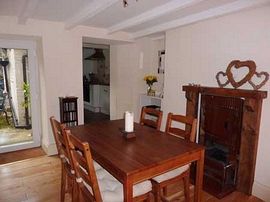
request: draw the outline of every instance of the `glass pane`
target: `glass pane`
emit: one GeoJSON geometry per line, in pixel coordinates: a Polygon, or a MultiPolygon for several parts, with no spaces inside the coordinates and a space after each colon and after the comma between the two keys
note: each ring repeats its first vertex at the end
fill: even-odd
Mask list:
{"type": "Polygon", "coordinates": [[[0,147],[14,144],[28,142],[33,141],[31,121],[31,108],[30,91],[29,78],[28,55],[27,50],[23,49],[10,49],[0,48],[0,115],[0,147]]]}

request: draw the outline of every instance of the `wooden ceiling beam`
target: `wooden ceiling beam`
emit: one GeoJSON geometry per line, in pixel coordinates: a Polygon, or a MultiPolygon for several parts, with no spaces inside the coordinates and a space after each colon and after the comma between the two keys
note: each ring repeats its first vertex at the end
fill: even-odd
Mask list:
{"type": "Polygon", "coordinates": [[[268,3],[269,3],[269,0],[237,0],[237,1],[213,8],[194,14],[193,14],[174,20],[144,29],[133,33],[133,37],[134,39],[142,37],[156,33],[165,31],[178,27],[186,25],[211,18],[220,16],[239,11],[245,9],[268,3]]]}
{"type": "Polygon", "coordinates": [[[154,8],[141,14],[123,21],[108,28],[108,32],[109,34],[122,30],[138,25],[157,18],[170,13],[174,11],[179,10],[178,11],[187,7],[195,5],[204,0],[172,0],[167,3],[160,6],[154,8]]]}
{"type": "Polygon", "coordinates": [[[67,29],[71,29],[77,26],[82,24],[108,8],[109,7],[118,2],[119,4],[119,0],[94,0],[85,7],[75,15],[68,19],[66,22],[65,28],[67,29]]]}

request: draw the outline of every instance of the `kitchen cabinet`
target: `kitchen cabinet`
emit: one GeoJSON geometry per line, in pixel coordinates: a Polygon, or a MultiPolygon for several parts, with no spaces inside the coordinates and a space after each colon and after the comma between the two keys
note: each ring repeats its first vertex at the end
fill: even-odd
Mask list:
{"type": "Polygon", "coordinates": [[[109,86],[103,85],[101,85],[99,91],[100,89],[99,93],[100,91],[99,97],[100,95],[99,99],[100,103],[100,111],[105,114],[109,114],[110,112],[110,106],[109,102],[110,92],[109,86]]]}
{"type": "Polygon", "coordinates": [[[92,111],[96,112],[100,112],[100,95],[99,97],[100,91],[100,85],[90,85],[90,105],[91,105],[93,109],[92,111]]]}
{"type": "Polygon", "coordinates": [[[109,114],[110,110],[109,98],[110,96],[110,90],[108,85],[102,85],[90,84],[89,87],[89,102],[84,101],[84,107],[88,110],[95,112],[101,112],[105,114],[109,114]]]}

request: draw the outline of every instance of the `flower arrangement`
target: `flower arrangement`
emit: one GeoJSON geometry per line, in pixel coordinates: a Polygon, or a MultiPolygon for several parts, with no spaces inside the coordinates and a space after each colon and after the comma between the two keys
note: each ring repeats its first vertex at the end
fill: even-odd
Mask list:
{"type": "Polygon", "coordinates": [[[144,77],[144,81],[146,81],[147,86],[148,84],[147,95],[154,96],[155,96],[155,92],[152,88],[153,83],[157,82],[157,77],[153,75],[147,75],[144,77]]]}
{"type": "Polygon", "coordinates": [[[145,82],[146,80],[147,85],[152,86],[153,84],[153,83],[157,82],[157,77],[153,75],[146,75],[144,78],[145,82]]]}

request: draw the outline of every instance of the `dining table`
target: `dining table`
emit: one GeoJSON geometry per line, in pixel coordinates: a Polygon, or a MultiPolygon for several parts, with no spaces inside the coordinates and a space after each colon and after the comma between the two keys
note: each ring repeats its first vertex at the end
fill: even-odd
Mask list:
{"type": "Polygon", "coordinates": [[[123,184],[124,196],[124,201],[128,202],[132,201],[133,196],[133,185],[140,182],[147,180],[164,173],[195,161],[196,167],[196,171],[194,191],[194,201],[198,202],[202,201],[202,189],[205,148],[198,144],[190,142],[158,130],[149,127],[134,123],[134,131],[135,137],[127,139],[123,131],[125,126],[125,121],[123,120],[113,120],[101,121],[75,126],[70,128],[72,134],[82,141],[89,143],[90,148],[93,158],[98,163],[118,180],[123,184]]]}

